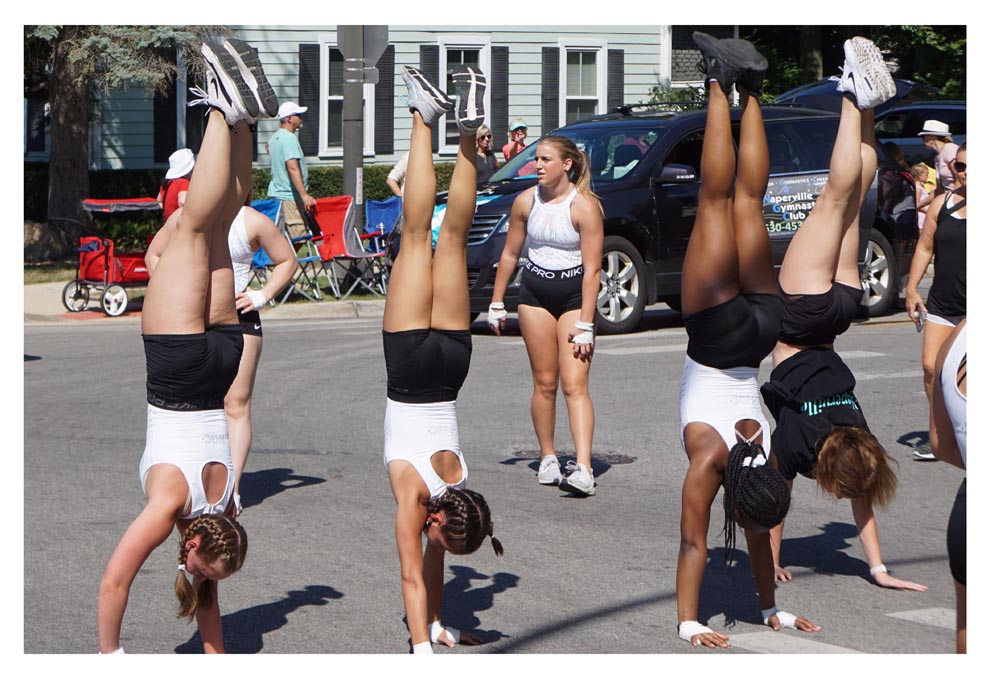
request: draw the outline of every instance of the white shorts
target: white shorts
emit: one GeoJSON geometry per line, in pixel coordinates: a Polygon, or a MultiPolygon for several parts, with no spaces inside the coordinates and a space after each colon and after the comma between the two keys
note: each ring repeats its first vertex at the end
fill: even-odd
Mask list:
{"type": "Polygon", "coordinates": [[[926,322],[942,326],[954,328],[960,323],[964,316],[941,316],[929,313],[925,316],[926,322]]]}
{"type": "Polygon", "coordinates": [[[762,411],[758,379],[758,368],[742,367],[727,369],[717,369],[700,364],[685,356],[685,364],[680,385],[680,438],[683,447],[685,426],[693,422],[701,422],[709,425],[718,432],[730,450],[740,439],[736,433],[736,424],[742,420],[753,420],[760,424],[764,450],[769,454],[770,448],[769,425],[762,411]]]}

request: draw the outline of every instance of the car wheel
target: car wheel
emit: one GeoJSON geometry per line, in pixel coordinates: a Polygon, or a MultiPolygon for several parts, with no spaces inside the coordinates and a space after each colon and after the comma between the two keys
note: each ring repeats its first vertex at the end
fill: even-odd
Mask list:
{"type": "Polygon", "coordinates": [[[600,334],[617,334],[631,331],[639,324],[645,308],[646,300],[645,267],[643,260],[638,251],[628,240],[618,236],[609,236],[604,239],[600,290],[596,305],[597,309],[597,323],[600,334]]]}
{"type": "Polygon", "coordinates": [[[80,284],[78,280],[68,282],[62,292],[62,302],[66,309],[71,312],[78,312],[84,310],[88,305],[90,297],[89,289],[87,286],[80,284]]]}
{"type": "Polygon", "coordinates": [[[870,318],[887,313],[892,307],[897,298],[899,285],[898,268],[894,250],[886,237],[876,229],[872,229],[867,249],[865,266],[862,275],[862,279],[865,292],[863,302],[870,318]]]}

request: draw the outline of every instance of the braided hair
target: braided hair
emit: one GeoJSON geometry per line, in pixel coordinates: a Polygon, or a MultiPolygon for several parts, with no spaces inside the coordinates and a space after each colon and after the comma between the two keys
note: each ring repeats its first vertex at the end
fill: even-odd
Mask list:
{"type": "MultiPolygon", "coordinates": [[[[224,515],[203,515],[193,520],[181,537],[178,560],[179,565],[184,567],[188,550],[186,545],[191,538],[198,537],[200,541],[197,552],[204,561],[213,563],[219,560],[221,569],[227,576],[240,569],[245,559],[247,548],[247,537],[244,528],[235,520],[224,515]]],[[[211,608],[214,604],[214,589],[210,580],[203,580],[195,590],[187,578],[184,570],[180,569],[175,580],[175,592],[179,602],[178,617],[191,619],[199,608],[211,608]]]]}
{"type": "Polygon", "coordinates": [[[768,529],[777,525],[785,518],[790,502],[790,490],[782,474],[769,464],[754,466],[761,456],[765,459],[766,455],[760,443],[742,441],[733,446],[729,453],[724,475],[724,501],[725,567],[731,565],[735,544],[736,516],[741,515],[753,522],[768,529]]]}
{"type": "Polygon", "coordinates": [[[440,529],[452,554],[471,554],[478,549],[486,537],[491,537],[492,545],[496,555],[501,556],[504,552],[500,541],[494,537],[490,511],[487,502],[481,494],[465,488],[460,490],[452,488],[439,497],[430,500],[427,506],[427,513],[445,512],[446,520],[440,529]]]}

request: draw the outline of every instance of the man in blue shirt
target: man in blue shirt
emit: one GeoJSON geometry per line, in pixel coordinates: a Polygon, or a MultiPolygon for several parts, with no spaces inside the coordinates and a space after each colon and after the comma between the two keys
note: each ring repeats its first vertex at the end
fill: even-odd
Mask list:
{"type": "Polygon", "coordinates": [[[268,149],[271,165],[271,179],[268,189],[268,197],[280,199],[287,231],[292,238],[309,233],[297,206],[299,202],[308,210],[315,206],[315,200],[307,191],[308,176],[304,162],[304,156],[296,132],[303,124],[302,114],[308,110],[292,101],[281,104],[277,113],[281,123],[280,129],[268,140],[268,149]]]}

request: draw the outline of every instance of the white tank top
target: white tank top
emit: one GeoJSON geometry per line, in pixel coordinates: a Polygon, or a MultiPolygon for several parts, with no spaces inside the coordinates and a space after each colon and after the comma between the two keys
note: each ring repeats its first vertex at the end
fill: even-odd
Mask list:
{"type": "Polygon", "coordinates": [[[957,375],[960,364],[966,356],[966,332],[968,326],[964,326],[957,335],[946,356],[940,376],[944,403],[954,430],[956,442],[960,452],[964,466],[966,465],[966,411],[967,397],[960,392],[957,386],[957,375]]]}
{"type": "Polygon", "coordinates": [[[529,251],[528,258],[533,264],[551,271],[567,270],[582,264],[579,232],[575,229],[571,219],[570,207],[577,193],[576,186],[561,203],[549,204],[541,200],[539,186],[534,192],[534,202],[527,223],[527,240],[529,251]]]}
{"type": "Polygon", "coordinates": [[[455,401],[419,404],[398,402],[387,398],[384,428],[384,439],[385,443],[384,460],[387,471],[390,461],[403,460],[412,464],[426,484],[432,500],[442,495],[450,488],[461,489],[466,487],[468,471],[459,443],[455,401]],[[449,450],[455,453],[461,464],[462,476],[455,484],[447,484],[433,469],[431,459],[434,454],[443,450],[449,450]]]}
{"type": "Polygon", "coordinates": [[[229,230],[228,242],[235,280],[235,292],[242,292],[247,289],[251,274],[251,262],[254,254],[250,245],[245,226],[245,210],[243,206],[234,219],[229,230]]]}

